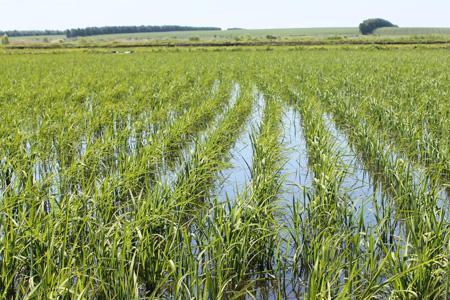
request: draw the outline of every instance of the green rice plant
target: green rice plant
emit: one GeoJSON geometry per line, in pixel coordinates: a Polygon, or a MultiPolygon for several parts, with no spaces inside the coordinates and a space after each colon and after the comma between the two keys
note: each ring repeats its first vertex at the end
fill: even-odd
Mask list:
{"type": "MultiPolygon", "coordinates": [[[[194,236],[202,234],[202,231],[193,231],[197,228],[205,228],[204,214],[200,212],[208,207],[209,192],[212,188],[217,172],[225,166],[223,159],[226,152],[231,146],[237,135],[236,133],[244,123],[251,109],[251,104],[248,100],[248,93],[244,90],[235,107],[230,110],[216,129],[212,131],[205,143],[199,146],[191,161],[179,176],[172,190],[165,197],[164,206],[170,209],[171,213],[183,234],[185,241],[181,246],[183,250],[189,253],[187,257],[181,253],[176,253],[172,260],[173,264],[180,268],[168,281],[168,287],[162,286],[154,290],[155,295],[167,290],[182,298],[192,291],[197,291],[197,295],[201,295],[206,281],[211,281],[207,270],[211,268],[209,260],[191,260],[187,259],[195,253],[209,253],[209,244],[202,239],[196,240],[194,236]],[[206,274],[197,274],[200,269],[206,269],[206,274]],[[180,291],[180,284],[184,286],[180,291]],[[194,239],[196,247],[192,244],[194,239]]],[[[220,284],[205,294],[209,294],[222,288],[220,284]]],[[[146,268],[153,268],[153,264],[147,264],[146,268]]]]}
{"type": "Polygon", "coordinates": [[[436,193],[433,187],[433,181],[431,181],[431,192],[428,187],[429,181],[414,183],[414,175],[410,167],[401,159],[392,159],[383,142],[372,127],[367,127],[351,108],[344,106],[342,102],[335,107],[338,117],[347,120],[353,120],[353,124],[348,124],[348,131],[354,144],[363,153],[364,159],[371,163],[371,168],[378,173],[381,181],[395,203],[396,214],[400,224],[401,232],[406,231],[398,238],[405,241],[406,245],[396,245],[393,253],[391,247],[383,249],[387,258],[392,258],[395,252],[398,257],[418,257],[407,261],[401,259],[392,261],[389,266],[396,266],[385,277],[393,276],[396,280],[391,282],[394,286],[392,290],[401,297],[408,297],[412,295],[416,297],[433,297],[444,292],[440,287],[444,286],[448,279],[444,274],[448,259],[446,252],[447,239],[446,235],[434,236],[433,231],[444,226],[443,212],[436,209],[436,193]],[[437,243],[429,243],[429,234],[433,236],[432,240],[437,243]],[[430,281],[437,284],[430,286],[430,281]],[[402,276],[396,277],[399,272],[402,276]]]}

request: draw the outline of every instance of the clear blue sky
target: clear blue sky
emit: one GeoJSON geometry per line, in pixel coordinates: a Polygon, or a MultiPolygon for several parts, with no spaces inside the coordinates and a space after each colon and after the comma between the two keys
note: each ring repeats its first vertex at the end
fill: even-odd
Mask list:
{"type": "Polygon", "coordinates": [[[186,0],[44,0],[0,0],[0,30],[21,29],[64,29],[78,27],[114,25],[162,25],[166,24],[204,26],[259,28],[324,27],[353,27],[358,25],[363,19],[371,17],[383,17],[403,27],[450,27],[450,0],[308,0],[186,0]]]}

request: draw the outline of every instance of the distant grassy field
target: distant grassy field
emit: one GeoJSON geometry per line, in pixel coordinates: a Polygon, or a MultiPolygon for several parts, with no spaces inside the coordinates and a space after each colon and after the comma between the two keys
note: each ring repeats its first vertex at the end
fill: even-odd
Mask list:
{"type": "Polygon", "coordinates": [[[25,36],[13,37],[9,37],[11,41],[12,40],[20,40],[37,41],[41,41],[45,39],[52,40],[60,39],[64,39],[67,37],[64,35],[43,35],[41,36],[25,36]]]}
{"type": "MultiPolygon", "coordinates": [[[[215,39],[231,39],[247,37],[252,38],[266,37],[268,35],[272,35],[278,37],[314,36],[356,35],[359,35],[358,28],[289,28],[287,29],[247,29],[233,30],[211,31],[193,31],[163,32],[143,33],[121,34],[95,35],[97,36],[84,37],[85,39],[112,40],[122,40],[126,39],[131,40],[186,40],[197,37],[202,39],[206,39],[210,40],[215,39]]],[[[11,41],[41,42],[45,40],[51,41],[54,40],[66,39],[66,37],[62,35],[55,36],[35,36],[13,37],[12,36],[11,41]]]]}
{"type": "Polygon", "coordinates": [[[418,35],[439,34],[450,34],[450,28],[427,28],[411,27],[397,28],[392,27],[388,28],[381,28],[375,31],[375,34],[384,35],[418,35]]]}
{"type": "Polygon", "coordinates": [[[11,46],[24,47],[34,46],[47,47],[79,47],[122,45],[133,46],[164,45],[198,45],[213,46],[219,44],[258,45],[270,43],[280,45],[291,45],[296,43],[304,45],[315,44],[336,44],[399,43],[448,43],[450,35],[450,28],[383,28],[376,31],[374,35],[365,36],[361,35],[357,27],[349,27],[345,28],[296,28],[274,29],[246,29],[211,31],[188,31],[121,34],[100,35],[67,39],[64,35],[48,36],[37,36],[11,37],[11,46]]]}
{"type": "Polygon", "coordinates": [[[253,37],[266,37],[267,35],[271,35],[279,37],[290,36],[321,36],[344,35],[357,35],[359,33],[357,28],[288,28],[286,29],[245,29],[233,30],[211,31],[191,31],[143,33],[123,34],[118,34],[102,35],[87,37],[91,39],[109,39],[107,40],[121,39],[188,39],[192,37],[198,37],[204,39],[230,39],[248,36],[253,37]]]}

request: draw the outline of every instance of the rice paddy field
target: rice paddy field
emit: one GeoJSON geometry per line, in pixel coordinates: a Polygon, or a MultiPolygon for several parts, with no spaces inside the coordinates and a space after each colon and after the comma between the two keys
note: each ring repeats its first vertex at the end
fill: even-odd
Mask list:
{"type": "Polygon", "coordinates": [[[281,47],[273,49],[252,48],[216,51],[138,50],[128,54],[114,54],[106,51],[6,52],[0,56],[0,299],[427,299],[448,299],[450,292],[450,233],[449,204],[450,180],[450,53],[448,49],[426,48],[308,48],[290,49],[281,47]]]}

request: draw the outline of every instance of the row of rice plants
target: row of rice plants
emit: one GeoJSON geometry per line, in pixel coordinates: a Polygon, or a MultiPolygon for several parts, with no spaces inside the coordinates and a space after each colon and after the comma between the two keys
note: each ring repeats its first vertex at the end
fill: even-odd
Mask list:
{"type": "Polygon", "coordinates": [[[435,297],[442,294],[448,288],[449,280],[446,274],[448,258],[448,236],[446,232],[448,225],[444,210],[438,207],[437,203],[438,197],[436,180],[416,182],[410,165],[400,158],[392,156],[392,149],[386,147],[387,137],[364,121],[363,116],[359,114],[346,101],[335,101],[332,106],[339,124],[345,128],[350,137],[352,143],[382,183],[385,189],[390,195],[393,202],[394,214],[383,214],[384,218],[379,217],[378,223],[381,230],[378,235],[384,231],[381,247],[385,252],[383,262],[386,281],[383,284],[400,296],[416,295],[418,297],[435,297]],[[397,220],[392,228],[383,228],[386,224],[391,224],[392,219],[397,220]]]}

